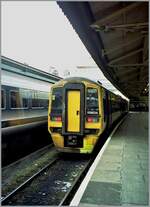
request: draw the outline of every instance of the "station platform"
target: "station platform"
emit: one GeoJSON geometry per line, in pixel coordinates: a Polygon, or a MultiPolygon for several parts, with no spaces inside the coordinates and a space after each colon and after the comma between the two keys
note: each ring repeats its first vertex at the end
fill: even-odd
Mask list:
{"type": "Polygon", "coordinates": [[[111,140],[107,140],[107,145],[103,152],[98,154],[94,162],[89,171],[87,175],[83,181],[79,189],[76,193],[71,203],[71,206],[77,206],[75,205],[90,207],[90,206],[109,205],[114,205],[112,206],[121,205],[148,205],[149,196],[148,165],[148,112],[130,112],[124,119],[118,127],[110,139],[111,140]],[[89,172],[93,170],[92,174],[89,172]]]}

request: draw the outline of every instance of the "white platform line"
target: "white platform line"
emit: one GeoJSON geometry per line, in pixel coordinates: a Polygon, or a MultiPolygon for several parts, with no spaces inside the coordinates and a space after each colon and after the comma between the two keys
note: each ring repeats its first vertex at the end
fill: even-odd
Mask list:
{"type": "Polygon", "coordinates": [[[78,206],[82,197],[87,186],[93,174],[96,167],[102,156],[102,155],[104,152],[107,146],[113,135],[117,129],[124,120],[127,117],[125,116],[117,125],[112,132],[105,143],[101,150],[98,154],[96,158],[90,168],[86,176],[82,182],[78,190],[72,200],[69,206],[78,206]]]}

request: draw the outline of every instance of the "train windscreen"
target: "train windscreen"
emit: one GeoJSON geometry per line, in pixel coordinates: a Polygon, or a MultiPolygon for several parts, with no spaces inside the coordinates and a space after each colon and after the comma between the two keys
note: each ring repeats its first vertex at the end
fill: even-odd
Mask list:
{"type": "Polygon", "coordinates": [[[52,99],[51,110],[51,114],[55,114],[53,115],[58,114],[56,115],[60,114],[61,116],[62,112],[62,88],[54,88],[52,92],[52,99]]]}
{"type": "Polygon", "coordinates": [[[98,93],[97,89],[93,88],[89,88],[87,89],[86,102],[86,114],[94,114],[92,115],[96,114],[99,114],[98,99],[98,93]]]}

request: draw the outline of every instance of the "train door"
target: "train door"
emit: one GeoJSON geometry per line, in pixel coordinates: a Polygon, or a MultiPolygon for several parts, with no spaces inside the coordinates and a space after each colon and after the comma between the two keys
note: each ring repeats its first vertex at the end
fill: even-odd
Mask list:
{"type": "Polygon", "coordinates": [[[65,84],[63,93],[64,101],[64,106],[63,121],[63,126],[62,131],[63,135],[71,135],[69,134],[76,135],[83,135],[84,129],[84,92],[85,94],[84,85],[81,83],[69,83],[65,84]]]}
{"type": "Polygon", "coordinates": [[[80,90],[68,90],[67,93],[68,104],[67,105],[67,118],[68,122],[67,127],[67,132],[78,132],[79,134],[80,130],[80,101],[81,95],[80,90]]]}

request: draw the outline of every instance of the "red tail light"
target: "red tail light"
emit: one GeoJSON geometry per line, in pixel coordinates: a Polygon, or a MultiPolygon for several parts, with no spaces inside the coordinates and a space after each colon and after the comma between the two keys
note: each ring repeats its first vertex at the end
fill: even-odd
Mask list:
{"type": "Polygon", "coordinates": [[[60,117],[51,117],[51,120],[54,121],[58,122],[62,121],[62,118],[60,117]]]}
{"type": "Polygon", "coordinates": [[[99,121],[98,117],[87,117],[87,122],[92,123],[98,122],[99,121]]]}
{"type": "Polygon", "coordinates": [[[88,117],[87,120],[89,122],[93,122],[93,118],[92,117],[88,117]]]}
{"type": "Polygon", "coordinates": [[[56,121],[61,121],[61,117],[56,117],[56,121]]]}

